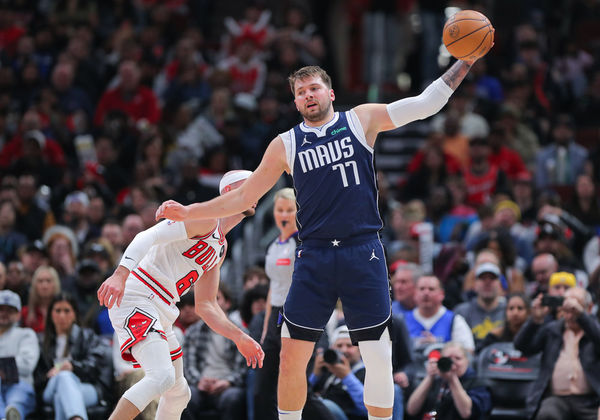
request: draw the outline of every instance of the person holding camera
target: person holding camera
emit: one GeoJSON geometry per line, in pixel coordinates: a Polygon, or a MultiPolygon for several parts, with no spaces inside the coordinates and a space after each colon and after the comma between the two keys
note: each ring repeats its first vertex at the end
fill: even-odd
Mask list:
{"type": "Polygon", "coordinates": [[[515,348],[520,350],[526,357],[542,351],[542,363],[540,373],[527,397],[527,410],[529,417],[538,420],[558,420],[570,418],[581,420],[597,420],[600,391],[600,323],[590,314],[593,303],[590,293],[580,287],[571,287],[565,292],[564,301],[559,311],[561,315],[561,319],[543,323],[548,309],[542,305],[541,293],[532,303],[531,316],[518,333],[514,341],[515,348]]]}
{"type": "Polygon", "coordinates": [[[332,347],[326,350],[318,349],[315,357],[313,371],[309,378],[309,384],[314,392],[320,394],[324,403],[334,416],[336,420],[366,420],[368,413],[363,401],[365,370],[360,354],[359,347],[352,344],[347,326],[343,325],[335,330],[332,336],[332,347]]]}
{"type": "Polygon", "coordinates": [[[407,413],[419,419],[429,420],[480,419],[484,419],[491,410],[491,396],[488,390],[478,383],[476,373],[469,365],[468,351],[460,344],[456,342],[449,342],[444,345],[440,356],[439,351],[435,350],[431,352],[426,365],[426,376],[410,396],[407,405],[407,413]]]}

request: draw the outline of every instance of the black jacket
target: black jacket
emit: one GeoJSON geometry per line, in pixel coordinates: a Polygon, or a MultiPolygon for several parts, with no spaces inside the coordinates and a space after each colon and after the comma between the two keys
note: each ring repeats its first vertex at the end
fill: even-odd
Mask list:
{"type": "MultiPolygon", "coordinates": [[[[72,328],[68,341],[69,350],[71,356],[70,361],[73,366],[73,373],[84,383],[92,384],[97,389],[99,401],[105,399],[109,396],[109,391],[112,385],[113,370],[111,354],[111,350],[105,342],[90,329],[82,328],[75,324],[72,328]]],[[[56,344],[51,345],[49,349],[44,349],[42,340],[40,346],[40,357],[34,373],[34,382],[37,395],[42,395],[48,381],[46,374],[54,365],[54,360],[56,352],[56,344]]]]}
{"type": "MultiPolygon", "coordinates": [[[[545,324],[536,324],[530,318],[523,326],[516,336],[513,345],[527,356],[537,353],[541,351],[542,355],[540,373],[527,397],[527,411],[530,418],[534,415],[548,387],[551,383],[552,375],[563,344],[563,334],[565,327],[564,320],[551,321],[545,324]]],[[[600,325],[597,320],[587,314],[582,314],[577,320],[584,332],[579,345],[579,359],[588,382],[595,394],[600,396],[600,325]]]]}

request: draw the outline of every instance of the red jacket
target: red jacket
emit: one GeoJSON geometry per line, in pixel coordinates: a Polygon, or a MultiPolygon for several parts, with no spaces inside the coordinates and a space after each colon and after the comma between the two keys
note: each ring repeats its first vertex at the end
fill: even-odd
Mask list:
{"type": "Polygon", "coordinates": [[[103,94],[98,104],[94,118],[94,124],[98,126],[102,124],[106,113],[112,110],[120,110],[124,112],[136,122],[141,119],[147,119],[151,124],[155,124],[160,120],[161,114],[157,99],[152,90],[144,86],[139,86],[134,96],[131,101],[124,101],[120,87],[115,88],[107,91],[103,94]]]}

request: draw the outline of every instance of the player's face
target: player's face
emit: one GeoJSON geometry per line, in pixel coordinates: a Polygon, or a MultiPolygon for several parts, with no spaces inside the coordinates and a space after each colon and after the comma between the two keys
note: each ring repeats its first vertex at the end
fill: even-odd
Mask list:
{"type": "Polygon", "coordinates": [[[292,200],[281,197],[275,201],[273,210],[274,214],[274,218],[277,226],[280,231],[283,231],[291,227],[296,227],[296,203],[292,200]]]}
{"type": "MultiPolygon", "coordinates": [[[[243,183],[246,180],[240,180],[229,185],[231,187],[227,190],[222,193],[225,194],[240,187],[243,183]]],[[[245,211],[241,212],[246,216],[252,216],[255,214],[257,203],[254,203],[250,208],[245,211]]]]}
{"type": "Polygon", "coordinates": [[[315,122],[319,122],[325,119],[328,115],[332,108],[332,103],[335,98],[333,90],[328,88],[321,78],[317,76],[313,76],[296,81],[294,93],[295,97],[294,101],[298,110],[306,121],[315,122]]]}

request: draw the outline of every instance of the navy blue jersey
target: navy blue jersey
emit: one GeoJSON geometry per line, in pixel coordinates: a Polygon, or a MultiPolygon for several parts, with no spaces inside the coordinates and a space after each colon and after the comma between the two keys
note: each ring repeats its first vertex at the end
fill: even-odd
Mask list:
{"type": "Polygon", "coordinates": [[[373,150],[367,143],[363,130],[355,111],[335,113],[331,121],[320,127],[309,127],[303,122],[281,135],[286,149],[287,161],[292,172],[298,207],[297,215],[300,240],[313,239],[340,239],[379,231],[383,226],[378,209],[378,195],[373,158],[373,150]]]}

